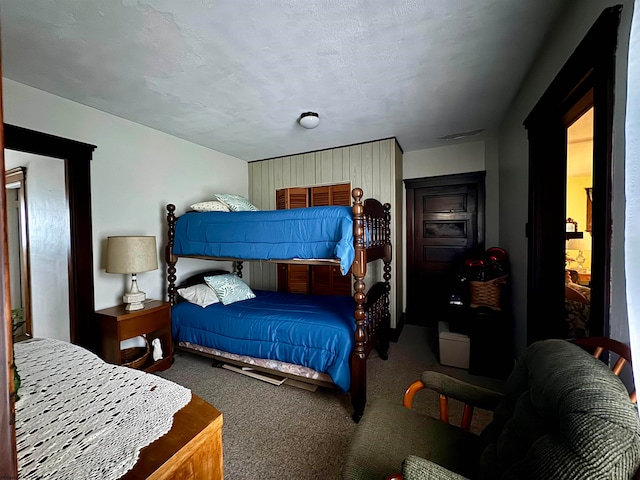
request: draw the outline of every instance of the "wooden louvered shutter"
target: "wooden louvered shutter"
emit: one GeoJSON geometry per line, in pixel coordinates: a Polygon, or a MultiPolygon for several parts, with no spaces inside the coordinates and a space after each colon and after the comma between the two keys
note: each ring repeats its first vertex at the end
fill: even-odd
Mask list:
{"type": "Polygon", "coordinates": [[[351,198],[351,186],[348,182],[347,184],[343,184],[333,185],[331,189],[331,205],[344,206],[351,206],[352,199],[351,198]]]}
{"type": "Polygon", "coordinates": [[[284,189],[276,190],[276,209],[279,210],[286,209],[305,208],[309,206],[309,188],[286,188],[284,189]]]}
{"type": "MultiPolygon", "coordinates": [[[[309,265],[277,264],[277,277],[278,291],[297,293],[309,293],[309,265]]],[[[276,191],[276,210],[287,209],[305,208],[309,206],[309,188],[283,188],[276,191]]]]}
{"type": "Polygon", "coordinates": [[[351,192],[350,183],[346,184],[341,184],[313,187],[311,189],[311,206],[351,206],[351,192]]]}
{"type": "MultiPolygon", "coordinates": [[[[330,294],[337,295],[351,295],[351,274],[342,275],[338,266],[332,265],[330,266],[313,266],[311,269],[312,273],[311,286],[311,293],[318,295],[330,294]]],[[[351,188],[349,183],[343,184],[313,187],[311,189],[311,206],[351,206],[351,188]]]]}

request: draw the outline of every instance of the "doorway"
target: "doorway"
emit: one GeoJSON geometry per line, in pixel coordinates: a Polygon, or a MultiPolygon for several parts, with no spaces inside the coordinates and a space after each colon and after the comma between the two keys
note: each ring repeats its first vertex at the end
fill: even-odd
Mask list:
{"type": "Polygon", "coordinates": [[[471,254],[484,251],[485,197],[485,171],[472,173],[405,180],[406,193],[407,257],[407,296],[406,323],[411,324],[436,327],[439,320],[443,319],[449,307],[449,298],[457,275],[461,270],[463,260],[471,254]]]}
{"type": "Polygon", "coordinates": [[[567,129],[567,177],[565,210],[567,217],[566,223],[565,278],[565,308],[567,336],[573,338],[590,336],[590,316],[592,249],[592,202],[593,168],[593,127],[594,109],[592,105],[588,110],[575,120],[567,129]]]}
{"type": "Polygon", "coordinates": [[[5,149],[29,153],[62,160],[64,164],[65,191],[70,235],[67,270],[68,274],[68,304],[70,327],[70,341],[93,351],[99,351],[98,336],[93,320],[94,306],[91,201],[90,162],[96,146],[4,123],[4,135],[5,149]]]}
{"type": "Polygon", "coordinates": [[[546,338],[564,338],[568,336],[566,317],[565,269],[567,242],[567,150],[568,128],[592,108],[593,114],[593,181],[588,194],[591,201],[591,263],[589,283],[590,297],[588,333],[592,336],[609,336],[611,217],[611,188],[613,113],[613,92],[617,38],[621,6],[615,6],[604,10],[524,122],[529,138],[529,219],[527,227],[528,253],[527,343],[546,338]]]}

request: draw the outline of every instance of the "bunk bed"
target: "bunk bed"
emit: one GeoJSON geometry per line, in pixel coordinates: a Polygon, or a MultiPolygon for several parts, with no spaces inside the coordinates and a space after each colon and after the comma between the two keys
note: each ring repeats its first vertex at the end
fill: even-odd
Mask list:
{"type": "Polygon", "coordinates": [[[178,217],[173,204],[167,204],[168,242],[166,248],[168,295],[172,308],[173,332],[177,348],[240,366],[250,362],[252,368],[261,371],[272,371],[274,362],[300,366],[304,373],[288,373],[284,375],[303,382],[337,387],[350,393],[353,407],[352,417],[357,423],[363,414],[366,402],[366,361],[372,349],[376,348],[382,360],[388,358],[390,312],[389,301],[391,271],[390,206],[375,199],[363,199],[363,189],[357,188],[352,190],[353,207],[314,207],[303,209],[248,212],[188,212],[178,217]],[[281,263],[313,265],[339,265],[343,273],[350,271],[354,281],[354,297],[315,298],[310,295],[255,291],[255,298],[231,305],[215,304],[203,307],[178,301],[178,289],[201,281],[206,274],[196,275],[177,286],[176,265],[180,257],[234,261],[237,276],[241,278],[243,261],[265,261],[281,263]],[[320,361],[322,371],[315,370],[318,361],[310,360],[304,352],[321,350],[317,345],[304,345],[299,349],[283,353],[282,345],[265,345],[269,338],[255,337],[257,331],[267,332],[266,337],[285,338],[289,344],[301,337],[309,338],[327,334],[323,341],[335,354],[333,359],[320,361]],[[233,333],[226,331],[217,337],[235,337],[230,350],[237,348],[243,351],[224,350],[202,330],[215,330],[220,324],[233,325],[233,333]],[[383,260],[382,279],[367,290],[365,283],[367,264],[377,260],[383,260]],[[186,323],[198,331],[186,339],[182,338],[186,323]],[[248,319],[246,336],[241,339],[238,324],[248,319]],[[256,342],[260,345],[259,354],[246,354],[256,342]],[[346,328],[348,338],[345,343],[333,335],[343,335],[346,328]],[[309,234],[305,225],[322,225],[309,234]],[[284,317],[291,311],[296,311],[296,318],[284,317]],[[254,316],[262,313],[268,320],[261,320],[254,316]],[[302,300],[312,301],[311,305],[301,305],[302,300]],[[277,317],[276,323],[261,323],[277,317]],[[331,238],[316,238],[327,233],[331,238]],[[337,223],[330,227],[333,216],[337,223]],[[300,328],[308,329],[297,335],[300,328]],[[267,364],[258,360],[267,358],[267,364]]]}

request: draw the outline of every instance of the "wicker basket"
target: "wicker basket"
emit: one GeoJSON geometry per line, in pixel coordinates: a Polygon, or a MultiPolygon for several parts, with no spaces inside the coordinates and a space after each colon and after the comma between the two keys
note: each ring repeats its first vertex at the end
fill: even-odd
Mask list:
{"type": "Polygon", "coordinates": [[[145,337],[145,347],[136,347],[128,348],[121,350],[121,365],[126,366],[132,368],[139,368],[144,365],[148,358],[149,357],[150,349],[148,342],[145,337]]]}
{"type": "Polygon", "coordinates": [[[507,275],[504,275],[488,281],[470,281],[470,294],[471,298],[470,305],[472,307],[488,307],[497,310],[501,310],[500,306],[501,288],[506,283],[507,275]]]}

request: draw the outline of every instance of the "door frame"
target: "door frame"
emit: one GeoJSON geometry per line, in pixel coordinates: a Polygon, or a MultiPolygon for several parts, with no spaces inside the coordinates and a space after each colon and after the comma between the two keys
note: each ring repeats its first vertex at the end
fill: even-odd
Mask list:
{"type": "Polygon", "coordinates": [[[485,185],[486,171],[478,171],[466,173],[445,175],[404,180],[406,192],[406,252],[407,256],[406,265],[407,293],[406,314],[407,319],[428,306],[419,304],[412,306],[410,302],[410,290],[415,283],[415,277],[417,273],[415,266],[414,244],[415,220],[414,210],[415,204],[415,190],[423,188],[459,185],[472,183],[478,185],[477,212],[478,229],[477,227],[478,245],[484,246],[485,242],[485,185]]]}
{"type": "Polygon", "coordinates": [[[590,334],[597,336],[609,336],[611,216],[613,116],[615,75],[615,56],[619,21],[622,6],[618,5],[604,10],[523,123],[529,136],[529,215],[527,227],[528,251],[527,344],[541,339],[563,336],[564,314],[564,299],[565,209],[557,206],[566,204],[567,126],[594,105],[594,155],[592,216],[593,220],[592,280],[590,334]]]}
{"type": "Polygon", "coordinates": [[[98,351],[98,334],[93,320],[94,306],[94,293],[91,200],[90,163],[96,146],[4,123],[4,149],[36,154],[64,160],[66,199],[69,211],[70,233],[70,247],[68,265],[70,329],[70,341],[94,351],[98,351]]]}

